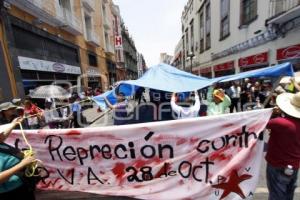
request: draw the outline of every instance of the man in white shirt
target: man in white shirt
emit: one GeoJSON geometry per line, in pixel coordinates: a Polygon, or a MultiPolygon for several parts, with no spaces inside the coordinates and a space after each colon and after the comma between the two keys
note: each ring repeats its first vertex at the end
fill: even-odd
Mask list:
{"type": "Polygon", "coordinates": [[[185,97],[184,98],[184,104],[187,106],[180,106],[176,104],[176,93],[173,93],[172,96],[171,101],[171,105],[172,111],[173,111],[177,114],[177,118],[179,119],[190,118],[198,117],[198,115],[200,108],[200,101],[197,90],[194,92],[195,96],[195,102],[194,106],[193,103],[192,99],[189,96],[185,97]]]}
{"type": "Polygon", "coordinates": [[[230,92],[231,103],[230,108],[230,113],[233,113],[235,107],[236,112],[238,112],[240,110],[239,105],[241,94],[241,87],[240,87],[238,82],[233,82],[233,83],[229,90],[230,92]]]}

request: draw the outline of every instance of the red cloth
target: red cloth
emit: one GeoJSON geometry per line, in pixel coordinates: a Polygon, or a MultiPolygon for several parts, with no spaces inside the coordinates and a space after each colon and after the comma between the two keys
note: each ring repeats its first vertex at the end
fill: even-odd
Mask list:
{"type": "Polygon", "coordinates": [[[25,106],[24,112],[25,114],[30,115],[34,115],[42,112],[43,111],[34,104],[31,104],[31,106],[28,110],[25,106]]]}
{"type": "Polygon", "coordinates": [[[286,118],[282,118],[281,117],[270,120],[267,126],[267,128],[271,130],[270,136],[268,144],[268,150],[266,156],[266,161],[274,167],[279,167],[284,168],[288,165],[292,165],[296,169],[298,169],[300,164],[300,119],[286,118]]]}

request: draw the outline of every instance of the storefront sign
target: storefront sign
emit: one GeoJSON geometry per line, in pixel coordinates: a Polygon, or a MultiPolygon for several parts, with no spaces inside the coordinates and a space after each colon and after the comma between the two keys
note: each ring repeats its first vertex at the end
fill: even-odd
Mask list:
{"type": "Polygon", "coordinates": [[[300,44],[296,45],[290,46],[289,47],[283,48],[277,50],[277,60],[294,59],[300,58],[300,44]]]}
{"type": "Polygon", "coordinates": [[[87,71],[87,74],[90,76],[99,76],[100,75],[99,70],[97,67],[89,67],[87,71]]]}
{"type": "Polygon", "coordinates": [[[214,71],[225,71],[229,70],[234,69],[234,61],[229,61],[231,62],[228,62],[220,64],[214,66],[214,71]]]}
{"type": "Polygon", "coordinates": [[[202,73],[211,73],[212,72],[211,67],[207,67],[205,68],[201,68],[200,71],[202,73]]]}
{"type": "Polygon", "coordinates": [[[123,36],[115,36],[115,49],[122,49],[123,44],[122,37],[123,36]]]}
{"type": "Polygon", "coordinates": [[[36,59],[32,58],[18,56],[19,64],[21,69],[26,70],[42,71],[47,72],[53,72],[71,74],[81,74],[81,70],[80,67],[63,64],[49,61],[36,59]]]}
{"type": "Polygon", "coordinates": [[[239,66],[242,67],[247,67],[257,65],[267,64],[268,62],[268,52],[264,52],[259,54],[258,54],[242,58],[239,59],[239,66]]]}

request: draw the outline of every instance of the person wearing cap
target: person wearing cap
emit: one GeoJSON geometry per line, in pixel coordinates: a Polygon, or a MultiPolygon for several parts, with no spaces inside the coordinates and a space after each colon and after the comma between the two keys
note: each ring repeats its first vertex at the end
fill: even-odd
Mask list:
{"type": "Polygon", "coordinates": [[[22,100],[19,98],[14,98],[12,101],[13,104],[19,107],[20,107],[24,106],[22,104],[22,100]]]}
{"type": "Polygon", "coordinates": [[[21,155],[17,155],[17,151],[15,148],[8,145],[4,143],[9,136],[11,132],[17,125],[17,124],[22,122],[23,118],[15,118],[12,123],[0,126],[0,199],[5,200],[20,199],[20,198],[28,200],[34,200],[35,198],[34,191],[28,188],[27,184],[25,184],[20,176],[22,171],[29,165],[37,161],[33,156],[29,156],[25,158],[21,155]]]}
{"type": "Polygon", "coordinates": [[[207,111],[207,115],[210,116],[216,115],[225,114],[226,110],[230,107],[231,103],[231,99],[226,95],[222,89],[214,89],[214,87],[210,87],[208,91],[207,98],[208,106],[207,111]]]}
{"type": "Polygon", "coordinates": [[[6,124],[12,122],[12,120],[16,118],[17,117],[17,113],[16,110],[17,106],[14,105],[10,102],[7,102],[0,104],[0,125],[2,124],[6,124]]]}
{"type": "Polygon", "coordinates": [[[182,101],[183,101],[183,105],[181,106],[176,104],[176,93],[173,93],[171,99],[171,105],[172,111],[176,113],[178,119],[199,117],[198,116],[200,108],[200,99],[197,91],[194,91],[195,101],[195,103],[193,103],[193,101],[190,97],[189,95],[183,96],[182,101]]]}
{"type": "MultiPolygon", "coordinates": [[[[294,195],[300,161],[300,94],[299,92],[295,94],[287,93],[280,94],[277,98],[276,102],[282,114],[282,116],[270,120],[267,126],[270,132],[270,137],[268,143],[268,147],[265,159],[267,162],[267,184],[269,191],[269,199],[276,200],[292,200],[294,195]]],[[[278,112],[278,108],[273,110],[278,112]]]]}

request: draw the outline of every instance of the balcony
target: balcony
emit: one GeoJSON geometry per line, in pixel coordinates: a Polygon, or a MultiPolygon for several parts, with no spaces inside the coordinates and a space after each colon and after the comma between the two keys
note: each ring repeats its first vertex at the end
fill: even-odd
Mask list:
{"type": "Polygon", "coordinates": [[[105,52],[109,54],[115,54],[115,51],[112,45],[110,44],[106,44],[105,52]]]}
{"type": "Polygon", "coordinates": [[[95,6],[95,1],[93,0],[82,0],[82,3],[84,7],[88,9],[88,10],[92,12],[96,10],[94,10],[95,6]]]}
{"type": "Polygon", "coordinates": [[[82,34],[82,28],[80,20],[70,11],[66,9],[60,8],[58,12],[57,13],[57,18],[62,22],[60,26],[60,27],[66,31],[70,32],[71,34],[78,35],[82,34]]]}
{"type": "Polygon", "coordinates": [[[96,33],[93,31],[91,31],[87,30],[87,38],[86,38],[88,43],[89,43],[94,46],[99,47],[100,45],[100,40],[96,33]]]}
{"type": "Polygon", "coordinates": [[[104,29],[109,30],[110,30],[111,25],[109,21],[107,16],[105,14],[103,17],[103,25],[104,29]]]}
{"type": "Polygon", "coordinates": [[[10,3],[32,15],[44,22],[55,27],[60,27],[74,35],[78,35],[82,33],[82,29],[80,21],[77,18],[71,11],[62,8],[56,5],[55,1],[35,0],[6,0],[10,3]]]}
{"type": "Polygon", "coordinates": [[[61,21],[60,20],[56,18],[56,10],[55,5],[52,1],[34,0],[7,0],[7,2],[8,2],[22,10],[23,10],[44,22],[45,22],[53,26],[57,26],[57,25],[61,24],[61,21]]]}
{"type": "Polygon", "coordinates": [[[269,9],[269,18],[267,21],[268,24],[282,24],[296,18],[300,16],[300,0],[270,0],[269,9]]]}

